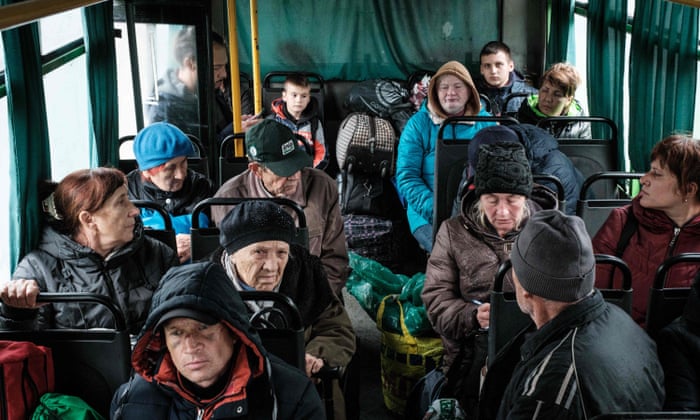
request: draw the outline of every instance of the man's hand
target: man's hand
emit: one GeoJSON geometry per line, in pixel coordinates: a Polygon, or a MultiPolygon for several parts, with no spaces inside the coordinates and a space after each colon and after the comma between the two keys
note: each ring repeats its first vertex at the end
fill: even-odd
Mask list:
{"type": "Polygon", "coordinates": [[[249,128],[262,121],[262,113],[254,115],[250,114],[245,114],[241,116],[242,122],[242,128],[243,132],[246,132],[249,128]]]}
{"type": "Polygon", "coordinates": [[[178,257],[181,264],[187,261],[191,258],[191,238],[189,234],[177,234],[176,237],[176,241],[178,257]]]}
{"type": "Polygon", "coordinates": [[[306,373],[309,378],[314,374],[318,372],[324,365],[323,359],[313,356],[308,353],[305,354],[305,359],[306,373]]]}
{"type": "Polygon", "coordinates": [[[19,308],[32,309],[36,308],[42,305],[42,304],[37,305],[37,296],[39,295],[40,291],[38,284],[35,279],[19,279],[17,280],[9,281],[5,282],[0,285],[0,299],[6,305],[19,308]]]}

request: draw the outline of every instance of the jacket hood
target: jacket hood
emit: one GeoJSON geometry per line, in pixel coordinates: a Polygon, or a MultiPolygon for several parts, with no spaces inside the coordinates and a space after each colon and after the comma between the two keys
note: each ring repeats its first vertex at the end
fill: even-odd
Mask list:
{"type": "Polygon", "coordinates": [[[521,124],[514,124],[507,126],[515,132],[519,139],[521,144],[525,147],[527,158],[532,163],[541,161],[554,150],[558,150],[558,142],[549,132],[532,124],[523,123],[521,124]]]}
{"type": "Polygon", "coordinates": [[[223,268],[210,262],[202,262],[172,268],[164,275],[152,299],[150,313],[133,349],[132,364],[135,370],[148,381],[162,383],[172,386],[174,368],[166,355],[165,341],[160,332],[153,329],[163,315],[174,308],[187,308],[197,310],[220,320],[232,331],[249,355],[251,374],[258,377],[264,370],[266,353],[257,333],[248,321],[246,307],[232,283],[228,278],[223,268]]]}
{"type": "Polygon", "coordinates": [[[470,91],[469,98],[466,104],[465,109],[464,116],[473,116],[478,114],[481,110],[481,103],[479,94],[469,72],[465,66],[457,61],[449,61],[441,66],[433,76],[430,81],[428,88],[428,110],[433,114],[442,119],[449,117],[440,104],[438,94],[437,87],[440,77],[444,75],[450,74],[457,77],[465,83],[470,91]]]}

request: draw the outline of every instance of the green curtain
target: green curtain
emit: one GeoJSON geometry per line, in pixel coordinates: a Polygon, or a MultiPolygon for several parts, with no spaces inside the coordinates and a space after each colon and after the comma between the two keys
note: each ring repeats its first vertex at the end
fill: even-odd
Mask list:
{"type": "Polygon", "coordinates": [[[575,0],[551,0],[551,14],[549,17],[549,28],[546,52],[546,68],[555,63],[565,61],[574,64],[573,37],[573,24],[575,4],[575,0]]]}
{"type": "MultiPolygon", "coordinates": [[[[420,68],[434,70],[447,61],[456,59],[478,74],[479,52],[486,42],[500,38],[497,1],[465,0],[457,2],[448,2],[417,0],[392,1],[372,0],[337,0],[306,2],[286,0],[267,0],[258,2],[260,68],[263,75],[271,71],[309,71],[319,73],[326,79],[360,80],[381,77],[405,79],[411,72],[420,68]]],[[[248,1],[236,1],[236,10],[238,46],[241,71],[251,72],[250,6],[248,1]]]]}
{"type": "MultiPolygon", "coordinates": [[[[13,272],[18,261],[28,252],[34,249],[40,237],[41,227],[41,205],[38,192],[39,182],[51,177],[50,150],[41,69],[38,24],[34,23],[14,29],[2,31],[6,67],[5,72],[6,80],[10,138],[10,164],[9,243],[14,244],[10,249],[10,267],[13,272]]],[[[0,4],[10,4],[15,2],[8,0],[0,0],[0,4]]]]}
{"type": "Polygon", "coordinates": [[[671,3],[661,0],[636,0],[631,46],[629,86],[630,98],[630,125],[629,134],[631,167],[637,171],[646,171],[649,166],[649,154],[654,144],[670,134],[680,132],[692,132],[693,124],[697,76],[698,9],[671,3]]]}
{"type": "Polygon", "coordinates": [[[91,166],[101,166],[109,164],[113,166],[118,166],[118,107],[116,65],[114,39],[113,6],[111,1],[84,8],[83,14],[89,98],[90,126],[91,166]]]}
{"type": "MultiPolygon", "coordinates": [[[[624,131],[623,122],[623,100],[626,26],[627,14],[627,0],[590,0],[588,6],[587,51],[588,99],[590,115],[603,116],[611,119],[616,123],[618,130],[618,167],[622,169],[625,163],[623,136],[624,131]]],[[[605,132],[594,132],[593,138],[604,138],[605,132]]],[[[599,131],[603,128],[600,124],[594,124],[592,129],[599,131]]]]}

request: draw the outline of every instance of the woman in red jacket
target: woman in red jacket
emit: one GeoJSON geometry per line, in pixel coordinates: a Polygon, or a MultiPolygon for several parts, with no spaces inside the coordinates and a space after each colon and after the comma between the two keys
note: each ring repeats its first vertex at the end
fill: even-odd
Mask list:
{"type": "MultiPolygon", "coordinates": [[[[650,288],[657,268],[667,257],[686,252],[700,252],[700,140],[674,134],[660,141],[651,152],[651,168],[640,180],[641,190],[629,205],[614,210],[593,239],[594,251],[599,254],[619,255],[618,247],[624,248],[620,257],[629,265],[632,272],[633,300],[632,316],[638,324],[644,325],[650,288]],[[630,219],[632,234],[626,244],[621,239],[622,232],[630,219]]],[[[690,287],[698,267],[690,265],[680,265],[670,271],[666,287],[690,287]]],[[[609,269],[599,266],[596,275],[596,288],[620,288],[621,280],[619,276],[612,276],[609,269]]]]}

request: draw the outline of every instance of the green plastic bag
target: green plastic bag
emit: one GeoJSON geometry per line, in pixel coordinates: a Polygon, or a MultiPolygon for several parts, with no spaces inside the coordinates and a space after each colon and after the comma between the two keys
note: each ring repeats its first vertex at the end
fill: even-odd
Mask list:
{"type": "Polygon", "coordinates": [[[80,398],[75,396],[56,393],[46,393],[40,399],[39,404],[32,417],[32,420],[52,420],[56,419],[67,420],[105,420],[103,416],[101,415],[80,398]]]}
{"type": "Polygon", "coordinates": [[[349,266],[353,269],[347,281],[346,286],[348,292],[356,298],[360,305],[369,315],[372,319],[376,321],[377,311],[379,304],[384,297],[390,294],[399,294],[408,279],[407,276],[395,274],[389,269],[376,261],[353,252],[349,252],[349,266]]]}
{"type": "Polygon", "coordinates": [[[383,313],[382,322],[384,330],[396,333],[402,333],[399,310],[403,309],[405,326],[412,335],[419,336],[431,336],[435,334],[429,322],[421,297],[425,277],[425,273],[418,273],[411,277],[394,273],[389,269],[376,261],[350,252],[349,257],[352,272],[348,279],[346,286],[348,292],[356,298],[361,306],[370,316],[373,320],[377,321],[377,310],[382,300],[388,295],[398,295],[401,305],[394,301],[387,303],[383,313]]]}

